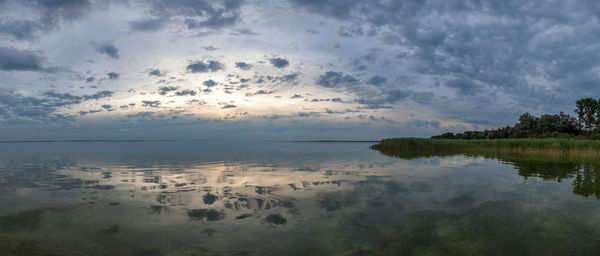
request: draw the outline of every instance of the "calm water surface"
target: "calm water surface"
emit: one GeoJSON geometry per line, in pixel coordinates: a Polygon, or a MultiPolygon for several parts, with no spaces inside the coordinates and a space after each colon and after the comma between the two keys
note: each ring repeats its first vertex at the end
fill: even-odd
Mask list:
{"type": "Polygon", "coordinates": [[[0,143],[0,255],[370,255],[600,255],[600,176],[596,171],[600,165],[594,161],[467,154],[388,156],[369,149],[369,143],[218,142],[84,142],[80,143],[0,143]]]}

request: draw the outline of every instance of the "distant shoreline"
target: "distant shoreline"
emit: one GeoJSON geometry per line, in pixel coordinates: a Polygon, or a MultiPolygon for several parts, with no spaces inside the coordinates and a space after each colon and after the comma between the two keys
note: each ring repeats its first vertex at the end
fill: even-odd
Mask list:
{"type": "Polygon", "coordinates": [[[41,143],[70,142],[78,143],[81,142],[148,142],[169,141],[176,141],[174,140],[15,140],[13,141],[0,141],[0,143],[41,143]]]}
{"type": "MultiPolygon", "coordinates": [[[[149,140],[139,139],[117,140],[93,140],[90,139],[86,140],[16,140],[10,141],[4,140],[0,140],[0,143],[73,143],[96,142],[175,142],[177,141],[188,142],[239,142],[239,140],[165,140],[149,140]]],[[[251,141],[256,142],[288,142],[311,143],[376,143],[380,141],[375,140],[292,140],[288,141],[278,140],[242,140],[245,142],[251,141]]]]}

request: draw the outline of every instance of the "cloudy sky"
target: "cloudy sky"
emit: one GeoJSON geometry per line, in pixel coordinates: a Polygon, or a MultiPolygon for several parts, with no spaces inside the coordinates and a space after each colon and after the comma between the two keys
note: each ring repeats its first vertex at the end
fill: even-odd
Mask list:
{"type": "Polygon", "coordinates": [[[572,114],[575,99],[582,97],[596,97],[600,92],[600,3],[594,0],[568,1],[534,0],[530,1],[422,0],[275,0],[271,1],[155,0],[104,1],[96,0],[0,0],[0,139],[360,139],[377,139],[395,136],[428,136],[444,132],[491,128],[513,124],[522,112],[535,114],[565,112],[572,114]]]}

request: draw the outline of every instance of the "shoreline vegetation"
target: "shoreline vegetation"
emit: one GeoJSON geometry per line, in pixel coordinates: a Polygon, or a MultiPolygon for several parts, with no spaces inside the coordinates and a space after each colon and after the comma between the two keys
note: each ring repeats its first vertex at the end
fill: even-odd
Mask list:
{"type": "Polygon", "coordinates": [[[465,151],[516,153],[521,154],[568,155],[583,157],[600,157],[600,101],[592,98],[583,98],[576,101],[575,117],[561,112],[555,115],[545,114],[537,117],[528,113],[521,114],[516,125],[481,131],[466,131],[462,133],[446,133],[428,138],[396,138],[384,139],[369,148],[381,151],[385,154],[394,154],[394,152],[411,151],[446,151],[450,152],[465,151]]]}
{"type": "Polygon", "coordinates": [[[505,139],[474,139],[470,140],[462,139],[401,138],[394,138],[390,139],[385,139],[369,148],[380,151],[387,155],[396,155],[400,154],[409,155],[439,155],[440,152],[447,152],[450,154],[456,154],[457,152],[506,153],[514,153],[530,155],[562,155],[587,158],[600,156],[600,141],[596,140],[580,139],[546,138],[541,139],[533,138],[505,139]]]}

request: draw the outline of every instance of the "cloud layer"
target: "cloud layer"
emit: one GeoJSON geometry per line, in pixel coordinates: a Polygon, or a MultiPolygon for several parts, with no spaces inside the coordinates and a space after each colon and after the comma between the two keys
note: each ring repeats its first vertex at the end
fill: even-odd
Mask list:
{"type": "Polygon", "coordinates": [[[324,129],[351,138],[413,135],[426,136],[442,132],[499,127],[514,122],[521,112],[542,113],[571,112],[575,99],[600,95],[600,41],[599,6],[595,1],[559,2],[547,0],[521,1],[486,1],[282,0],[268,3],[231,0],[205,1],[170,0],[94,1],[80,0],[30,1],[0,0],[0,111],[0,124],[13,132],[29,129],[85,129],[91,126],[121,128],[159,123],[165,127],[165,134],[176,126],[200,124],[216,127],[226,122],[244,132],[318,138],[324,129]],[[306,127],[305,133],[295,132],[295,127],[306,127]]]}

